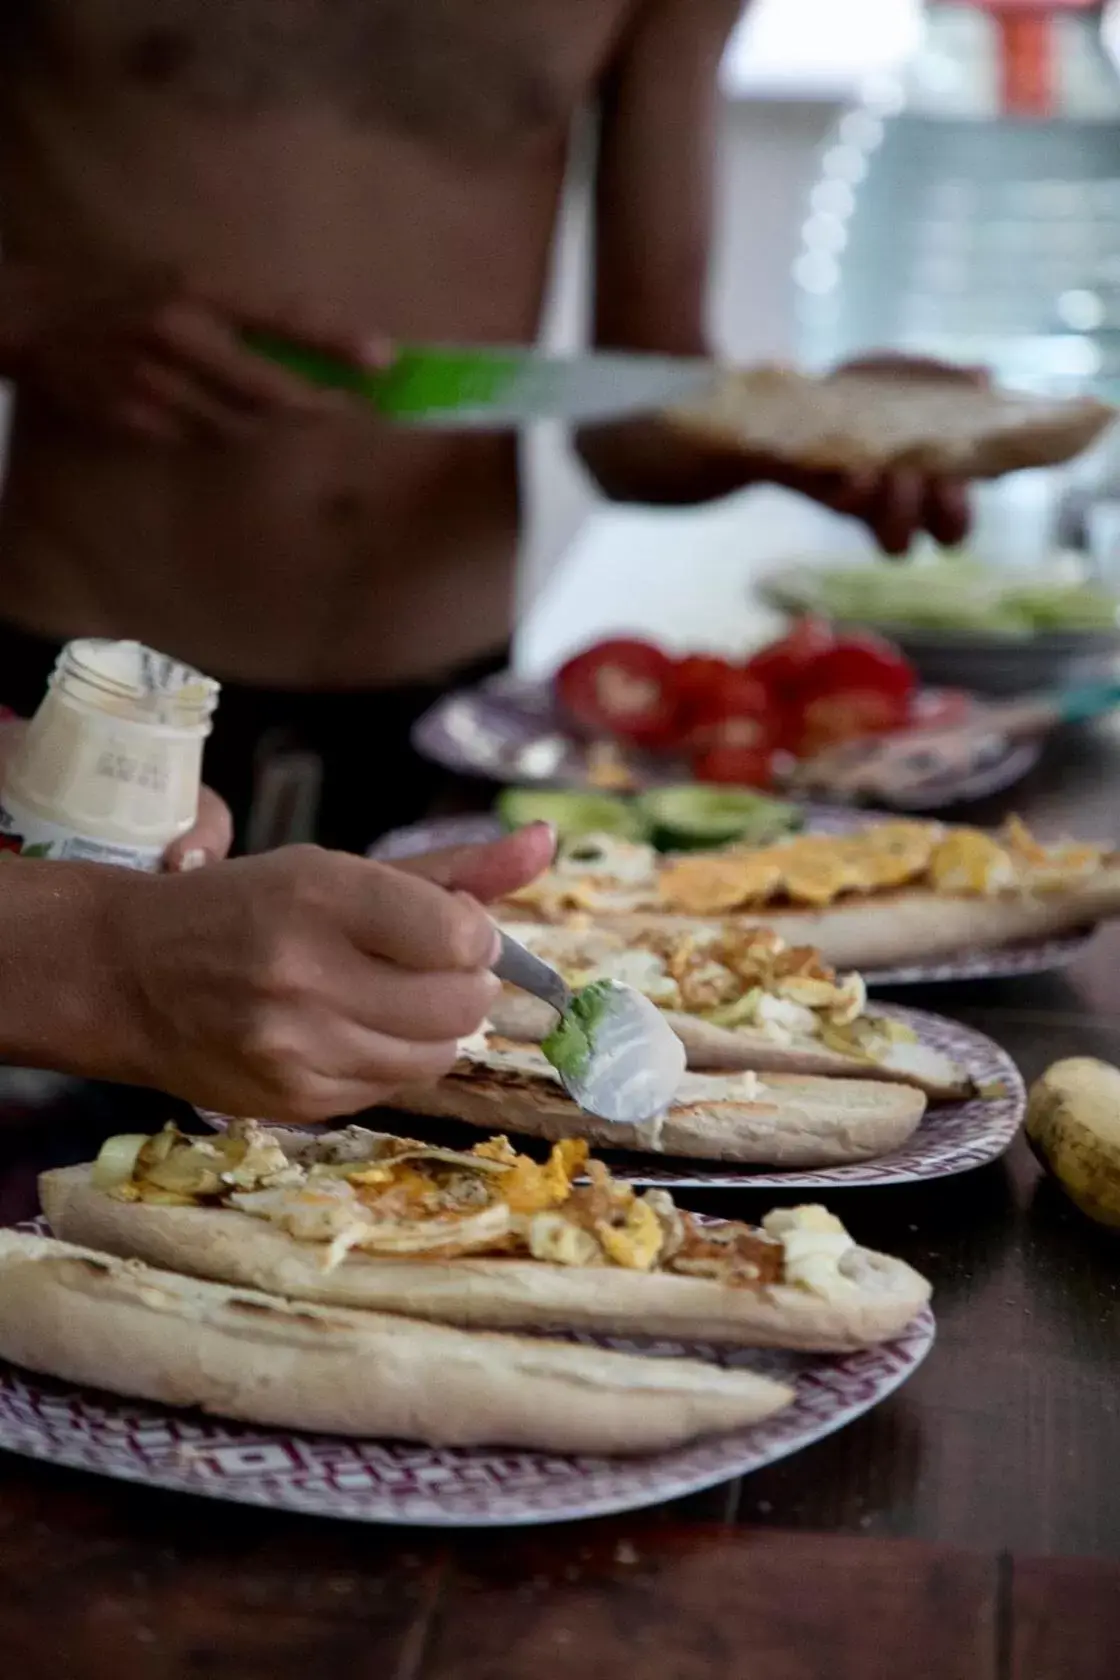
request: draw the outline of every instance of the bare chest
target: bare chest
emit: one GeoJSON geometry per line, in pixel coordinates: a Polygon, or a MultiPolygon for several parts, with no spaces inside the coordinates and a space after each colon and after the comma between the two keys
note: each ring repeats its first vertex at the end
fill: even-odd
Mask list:
{"type": "Polygon", "coordinates": [[[398,127],[431,137],[498,144],[557,127],[590,96],[617,34],[640,0],[0,0],[0,47],[8,64],[61,74],[92,84],[114,83],[148,90],[202,109],[248,112],[300,102],[332,105],[359,123],[398,127]]]}

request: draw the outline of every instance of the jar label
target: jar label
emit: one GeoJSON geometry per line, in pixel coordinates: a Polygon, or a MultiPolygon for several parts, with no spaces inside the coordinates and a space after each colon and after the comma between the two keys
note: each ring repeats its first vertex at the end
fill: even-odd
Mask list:
{"type": "Polygon", "coordinates": [[[29,812],[16,801],[5,795],[0,804],[0,852],[18,853],[24,856],[44,859],[97,862],[147,872],[157,872],[162,864],[163,847],[113,843],[91,837],[66,825],[45,820],[29,812]]]}

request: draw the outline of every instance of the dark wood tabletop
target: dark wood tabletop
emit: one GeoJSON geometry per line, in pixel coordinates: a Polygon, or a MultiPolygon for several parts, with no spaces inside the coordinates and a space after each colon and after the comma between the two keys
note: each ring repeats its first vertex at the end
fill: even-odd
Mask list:
{"type": "MultiPolygon", "coordinates": [[[[568,1680],[592,1674],[631,1679],[896,1680],[899,1673],[937,1680],[1102,1680],[1120,1673],[1120,1240],[1085,1221],[1044,1178],[1020,1141],[1002,1162],[953,1180],[833,1194],[828,1201],[867,1245],[902,1255],[933,1279],[939,1338],[927,1362],[898,1394],[837,1435],[769,1469],[687,1500],[620,1519],[509,1533],[434,1534],[326,1522],[166,1495],[0,1457],[0,1652],[14,1677],[162,1680],[181,1675],[276,1680],[339,1672],[397,1680],[568,1680]]],[[[1120,1064],[1120,926],[1102,933],[1070,969],[1032,978],[907,990],[905,1000],[962,1018],[1000,1041],[1030,1079],[1063,1055],[1090,1054],[1120,1064]]],[[[990,822],[1014,806],[1045,832],[1120,837],[1120,730],[1104,728],[1055,740],[1037,772],[1005,800],[966,814],[990,822]]],[[[109,1130],[134,1129],[152,1102],[85,1090],[34,1114],[10,1104],[0,1116],[0,1218],[31,1211],[36,1170],[49,1162],[85,1158],[109,1130]]],[[[693,1205],[752,1215],[759,1199],[695,1196],[693,1205]]]]}

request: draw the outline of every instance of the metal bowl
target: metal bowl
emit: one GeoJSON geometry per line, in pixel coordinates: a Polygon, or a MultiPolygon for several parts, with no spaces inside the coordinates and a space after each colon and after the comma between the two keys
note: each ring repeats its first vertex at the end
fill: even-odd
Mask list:
{"type": "Polygon", "coordinates": [[[1120,631],[1097,630],[1046,634],[1022,639],[979,633],[925,631],[877,624],[874,629],[898,645],[926,684],[965,689],[975,693],[1005,697],[1046,689],[1058,689],[1112,677],[1120,663],[1120,631]]]}
{"type": "MultiPolygon", "coordinates": [[[[1031,636],[925,628],[879,621],[870,624],[827,615],[840,630],[870,630],[890,640],[905,653],[925,686],[963,689],[979,694],[1003,697],[1112,678],[1120,668],[1120,626],[1044,633],[1031,636]]],[[[809,573],[802,571],[764,580],[758,587],[759,596],[769,605],[788,613],[822,610],[813,604],[809,573]]]]}

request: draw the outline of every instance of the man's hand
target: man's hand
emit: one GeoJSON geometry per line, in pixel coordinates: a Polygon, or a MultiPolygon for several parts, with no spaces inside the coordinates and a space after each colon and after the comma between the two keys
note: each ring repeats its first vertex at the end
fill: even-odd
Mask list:
{"type": "Polygon", "coordinates": [[[527,885],[552,859],[553,836],[539,824],[486,847],[462,848],[396,867],[308,847],[296,847],[174,876],[123,877],[113,883],[101,934],[105,971],[119,980],[111,1032],[123,1063],[114,1076],[162,1088],[206,1108],[304,1123],[324,1121],[384,1102],[402,1085],[434,1081],[455,1062],[457,1040],[479,1028],[500,988],[490,969],[497,952],[495,929],[477,900],[527,885]]]}
{"type": "Polygon", "coordinates": [[[243,331],[267,332],[370,368],[384,367],[391,356],[385,343],[330,332],[317,323],[299,319],[249,319],[166,278],[125,281],[103,289],[84,287],[80,276],[36,273],[17,268],[4,270],[0,287],[0,336],[5,374],[79,424],[130,434],[153,442],[172,443],[203,438],[246,439],[268,422],[308,420],[338,412],[346,397],[316,387],[253,352],[242,340],[243,331]]]}
{"type": "MultiPolygon", "coordinates": [[[[950,546],[960,542],[968,532],[970,517],[966,484],[954,479],[928,475],[911,468],[896,468],[884,472],[849,476],[830,473],[793,473],[759,462],[759,475],[805,494],[834,511],[862,520],[871,530],[884,553],[905,554],[918,534],[927,531],[937,542],[950,546]]],[[[961,368],[931,360],[884,353],[862,357],[845,364],[845,369],[896,378],[900,383],[915,376],[927,382],[935,377],[948,385],[969,386],[988,382],[983,369],[961,368]]]]}
{"type": "MultiPolygon", "coordinates": [[[[597,183],[596,265],[593,310],[593,341],[601,348],[693,356],[709,354],[706,320],[714,215],[714,168],[720,120],[719,69],[730,33],[742,15],[742,0],[648,0],[619,39],[614,63],[603,80],[597,183]]],[[[582,459],[607,495],[620,501],[679,506],[714,500],[759,482],[776,482],[865,521],[888,552],[902,552],[923,528],[943,542],[958,542],[968,526],[963,486],[898,471],[863,480],[816,474],[791,474],[785,464],[697,441],[652,416],[584,429],[576,440],[582,459]]],[[[888,358],[901,377],[912,364],[888,358]]],[[[946,368],[945,378],[962,377],[946,368]]]]}

